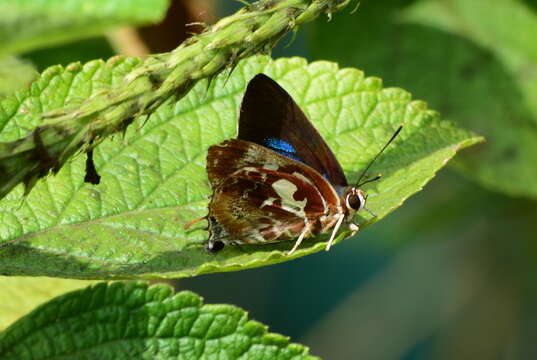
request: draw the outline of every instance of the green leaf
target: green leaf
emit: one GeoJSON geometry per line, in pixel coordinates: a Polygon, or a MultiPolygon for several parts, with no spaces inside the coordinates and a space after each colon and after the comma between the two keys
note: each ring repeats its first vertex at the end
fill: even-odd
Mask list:
{"type": "MultiPolygon", "coordinates": [[[[368,207],[379,216],[356,219],[366,226],[379,220],[399,206],[410,196],[421,189],[457,151],[482,139],[441,119],[422,102],[412,101],[409,93],[395,88],[384,89],[379,78],[366,78],[357,69],[338,69],[336,64],[328,62],[307,63],[301,57],[274,61],[266,57],[255,57],[239,64],[230,77],[220,76],[207,88],[207,83],[198,83],[182,101],[164,104],[146,120],[141,119],[127,129],[124,137],[106,141],[97,147],[94,157],[97,169],[102,177],[99,186],[83,183],[85,156],[80,155],[57,174],[40,181],[25,199],[21,185],[0,202],[0,273],[43,275],[83,278],[143,278],[192,276],[205,273],[239,270],[288,260],[324,249],[323,237],[309,240],[291,257],[285,255],[294,243],[290,242],[267,245],[229,246],[217,254],[208,254],[203,247],[208,235],[200,226],[187,232],[182,228],[187,222],[205,215],[210,192],[205,169],[206,150],[209,146],[235,136],[239,105],[247,82],[257,73],[264,72],[284,86],[304,110],[334,151],[351,181],[356,181],[361,171],[386,142],[400,124],[405,123],[402,133],[375,164],[371,172],[384,174],[382,180],[367,185],[364,190],[369,194],[368,207]]],[[[11,104],[10,119],[1,135],[14,139],[22,127],[33,127],[32,119],[22,116],[21,108],[58,106],[49,102],[66,96],[83,98],[103,84],[120,77],[134,61],[116,59],[106,64],[95,62],[82,67],[47,72],[19,102],[11,104]]],[[[339,240],[349,234],[341,233],[339,240]]]]}
{"type": "Polygon", "coordinates": [[[61,43],[100,34],[111,28],[135,24],[145,24],[158,21],[163,17],[168,6],[168,0],[117,0],[113,1],[103,0],[49,0],[45,1],[25,0],[0,0],[0,53],[19,53],[42,47],[61,43]]]}
{"type": "Polygon", "coordinates": [[[233,15],[223,18],[200,34],[193,36],[169,53],[155,54],[146,58],[142,65],[128,74],[124,74],[124,81],[94,93],[88,98],[63,104],[46,113],[38,111],[28,116],[41,117],[40,125],[23,137],[0,145],[0,168],[3,172],[0,182],[0,199],[21,182],[30,190],[35,182],[52,171],[57,173],[75,153],[92,149],[104,140],[128,127],[135,118],[149,114],[165,102],[182,98],[189,90],[201,80],[213,78],[225,69],[234,68],[239,61],[257,53],[272,49],[282,36],[323,14],[330,14],[346,6],[350,0],[262,0],[245,7],[233,15]]]}
{"type": "Polygon", "coordinates": [[[37,73],[33,65],[27,62],[11,56],[0,56],[0,100],[7,95],[28,85],[37,77],[37,73]]]}
{"type": "Polygon", "coordinates": [[[172,288],[162,284],[150,286],[143,282],[107,284],[103,283],[58,297],[36,309],[0,334],[0,358],[17,360],[62,358],[69,359],[179,359],[282,359],[316,359],[309,355],[306,346],[290,343],[288,337],[268,332],[266,326],[248,319],[245,311],[230,305],[206,305],[197,294],[186,291],[174,294],[172,288]]]}
{"type": "Polygon", "coordinates": [[[0,277],[0,304],[3,304],[0,308],[0,331],[39,305],[55,296],[89,285],[90,281],[52,278],[34,277],[0,277]]]}
{"type": "Polygon", "coordinates": [[[383,78],[386,83],[405,87],[416,96],[427,101],[444,116],[486,137],[487,143],[467,152],[455,162],[456,167],[487,188],[512,195],[537,198],[537,125],[537,46],[533,34],[537,33],[537,13],[522,0],[489,1],[485,0],[466,1],[462,0],[444,1],[438,0],[416,1],[409,7],[407,1],[380,0],[375,2],[365,2],[355,15],[342,14],[329,23],[318,21],[311,27],[310,38],[314,56],[338,61],[343,66],[359,66],[383,78]]]}

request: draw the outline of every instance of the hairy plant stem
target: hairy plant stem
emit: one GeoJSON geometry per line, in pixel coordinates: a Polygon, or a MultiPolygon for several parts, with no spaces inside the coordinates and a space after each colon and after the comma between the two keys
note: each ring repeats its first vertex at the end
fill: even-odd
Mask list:
{"type": "Polygon", "coordinates": [[[41,115],[43,122],[26,137],[7,143],[0,143],[0,198],[4,196],[18,184],[24,183],[28,192],[38,178],[47,175],[51,170],[56,173],[77,151],[88,151],[108,136],[124,130],[136,117],[148,114],[167,100],[182,98],[199,80],[213,77],[226,68],[233,67],[239,60],[257,53],[268,53],[280,38],[290,31],[296,31],[298,27],[322,14],[330,15],[346,6],[352,0],[262,0],[246,6],[236,13],[208,27],[204,32],[189,39],[172,52],[150,56],[130,73],[120,85],[94,94],[80,105],[58,109],[41,115]]]}

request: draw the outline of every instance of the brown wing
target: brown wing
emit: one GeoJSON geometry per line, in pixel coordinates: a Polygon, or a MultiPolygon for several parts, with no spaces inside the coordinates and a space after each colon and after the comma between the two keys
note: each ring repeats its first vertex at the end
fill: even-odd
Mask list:
{"type": "MultiPolygon", "coordinates": [[[[244,243],[259,242],[272,242],[292,239],[298,236],[307,222],[315,222],[326,210],[326,204],[319,191],[311,184],[299,177],[271,170],[247,167],[235,172],[215,189],[209,208],[209,213],[227,233],[223,234],[228,239],[214,238],[210,240],[227,242],[232,241],[244,243]]],[[[214,236],[219,234],[210,234],[214,236]]]]}
{"type": "Polygon", "coordinates": [[[256,144],[241,140],[233,139],[210,148],[207,163],[207,170],[213,190],[213,195],[209,208],[209,220],[211,224],[211,241],[234,242],[269,242],[280,241],[297,237],[307,222],[314,223],[323,215],[332,214],[339,203],[337,194],[331,185],[317,172],[306,165],[283,156],[256,144]]]}
{"type": "Polygon", "coordinates": [[[335,190],[322,175],[308,165],[294,160],[279,154],[269,149],[254,143],[248,141],[236,139],[232,139],[224,141],[220,144],[211,146],[208,151],[207,162],[207,171],[209,180],[214,190],[220,183],[237,171],[247,167],[260,168],[272,170],[290,174],[296,173],[305,178],[320,191],[327,203],[339,204],[339,198],[335,190]]]}

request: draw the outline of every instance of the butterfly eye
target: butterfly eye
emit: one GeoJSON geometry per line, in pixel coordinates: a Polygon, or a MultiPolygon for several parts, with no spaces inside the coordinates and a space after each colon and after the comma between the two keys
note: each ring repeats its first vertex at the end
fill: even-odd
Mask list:
{"type": "Polygon", "coordinates": [[[206,246],[206,250],[211,253],[215,253],[221,251],[225,246],[225,244],[221,241],[209,241],[206,246]]]}
{"type": "Polygon", "coordinates": [[[365,199],[363,195],[359,192],[355,193],[348,194],[346,199],[347,207],[356,211],[360,210],[364,207],[365,203],[365,199]]]}

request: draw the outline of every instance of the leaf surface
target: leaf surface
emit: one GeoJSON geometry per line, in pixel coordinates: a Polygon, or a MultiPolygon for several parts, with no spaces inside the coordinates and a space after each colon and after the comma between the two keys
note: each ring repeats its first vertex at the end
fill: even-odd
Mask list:
{"type": "MultiPolygon", "coordinates": [[[[99,186],[83,183],[85,156],[80,155],[57,174],[40,181],[25,199],[22,187],[18,187],[0,202],[0,271],[9,274],[45,275],[81,278],[144,278],[193,276],[206,273],[238,270],[285,261],[324,249],[326,236],[310,239],[291,257],[285,255],[294,242],[286,242],[270,245],[229,246],[217,254],[207,253],[203,247],[208,235],[201,225],[187,231],[182,228],[187,223],[206,214],[210,192],[205,169],[205,157],[209,146],[235,136],[239,105],[248,80],[261,71],[275,79],[292,95],[333,149],[350,181],[356,181],[362,171],[402,122],[405,129],[371,169],[372,174],[381,173],[383,177],[380,181],[366,185],[364,189],[369,195],[368,208],[379,216],[373,219],[368,213],[355,219],[365,227],[376,222],[398,207],[410,196],[421,189],[458,150],[482,139],[441,119],[422,102],[412,100],[410,94],[401,89],[383,88],[380,79],[366,77],[356,69],[340,69],[332,62],[307,63],[301,57],[274,61],[266,57],[255,57],[239,64],[230,77],[220,76],[208,88],[206,83],[199,83],[182,101],[164,104],[147,119],[139,119],[128,128],[124,137],[106,141],[97,147],[94,156],[97,170],[102,177],[99,186]]],[[[105,84],[115,81],[137,61],[115,59],[107,63],[95,62],[62,70],[59,66],[41,76],[29,92],[3,102],[5,126],[0,141],[17,139],[23,128],[35,127],[34,117],[25,115],[61,106],[68,99],[87,96],[105,84]]],[[[349,234],[342,231],[337,241],[349,234]]]]}
{"type": "Polygon", "coordinates": [[[266,326],[249,319],[245,311],[230,305],[206,305],[198,295],[187,291],[174,294],[172,288],[162,284],[150,286],[142,282],[128,283],[100,284],[60,296],[39,307],[0,334],[0,358],[21,360],[28,359],[79,358],[96,359],[218,359],[284,360],[317,359],[308,355],[308,349],[302,345],[290,343],[288,338],[281,335],[267,332],[266,326]]]}
{"type": "Polygon", "coordinates": [[[37,73],[33,65],[28,62],[12,56],[0,56],[0,99],[15,91],[23,88],[28,85],[37,77],[37,73]]]}
{"type": "Polygon", "coordinates": [[[89,285],[90,281],[52,278],[34,277],[0,277],[0,287],[2,290],[0,293],[0,302],[2,305],[0,308],[0,332],[19,318],[25,315],[37,306],[51,299],[52,297],[89,285]]]}
{"type": "Polygon", "coordinates": [[[158,21],[163,17],[168,6],[168,0],[117,0],[113,1],[103,0],[49,0],[45,1],[25,0],[0,0],[0,53],[19,53],[42,47],[49,47],[53,45],[100,34],[108,29],[135,24],[145,24],[158,21]]]}

